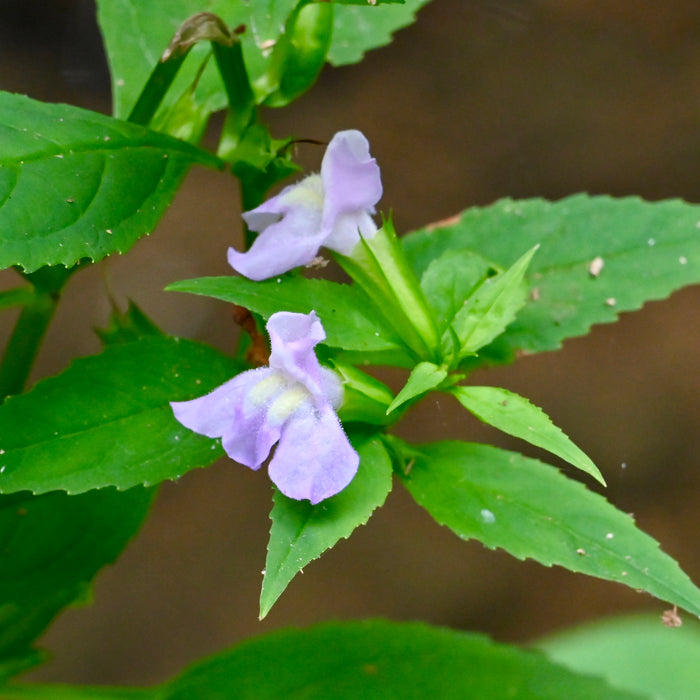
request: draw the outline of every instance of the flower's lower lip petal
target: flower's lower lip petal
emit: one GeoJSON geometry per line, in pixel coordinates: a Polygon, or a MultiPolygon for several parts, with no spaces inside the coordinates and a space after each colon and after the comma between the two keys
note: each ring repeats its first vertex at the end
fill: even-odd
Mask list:
{"type": "Polygon", "coordinates": [[[280,221],[269,226],[258,236],[249,250],[243,254],[230,247],[228,253],[228,263],[237,271],[250,279],[257,281],[269,278],[308,263],[315,258],[327,234],[320,232],[320,211],[303,207],[297,207],[288,210],[280,221]]]}
{"type": "Polygon", "coordinates": [[[173,402],[171,406],[178,421],[195,432],[214,438],[222,438],[222,444],[229,457],[246,466],[257,469],[267,457],[272,447],[279,438],[280,427],[267,424],[266,406],[256,407],[250,403],[249,397],[256,385],[270,376],[274,371],[269,368],[259,368],[241,373],[205,396],[187,402],[173,402]]]}
{"type": "Polygon", "coordinates": [[[366,240],[371,238],[377,233],[377,226],[365,209],[338,216],[335,220],[331,234],[325,240],[324,246],[343,255],[350,255],[353,249],[359,242],[361,234],[366,240]]]}
{"type": "Polygon", "coordinates": [[[280,438],[281,427],[272,425],[267,422],[264,414],[256,413],[253,420],[238,423],[222,437],[222,445],[228,456],[237,462],[254,470],[258,470],[269,454],[272,447],[280,438]]]}
{"type": "Polygon", "coordinates": [[[360,458],[350,444],[337,417],[330,406],[323,406],[319,412],[311,410],[296,415],[285,424],[278,446],[269,467],[270,477],[283,494],[297,500],[307,499],[315,504],[338,493],[349,484],[356,473],[360,458]]]}
{"type": "MultiPolygon", "coordinates": [[[[243,397],[250,387],[258,382],[261,376],[258,370],[252,370],[238,375],[204,396],[189,401],[175,402],[170,403],[171,407],[176,418],[182,425],[197,433],[213,438],[221,437],[232,423],[237,410],[238,397],[243,397]]],[[[260,369],[268,371],[266,367],[260,369]]]]}

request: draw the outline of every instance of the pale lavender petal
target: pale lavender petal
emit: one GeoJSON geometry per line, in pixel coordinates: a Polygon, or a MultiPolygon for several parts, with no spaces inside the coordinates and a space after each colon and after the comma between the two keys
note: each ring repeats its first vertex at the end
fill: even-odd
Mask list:
{"type": "Polygon", "coordinates": [[[285,197],[298,185],[291,185],[284,188],[276,195],[266,200],[255,209],[243,213],[242,217],[249,229],[255,232],[261,232],[266,228],[277,221],[281,220],[288,208],[285,204],[285,197]]]}
{"type": "Polygon", "coordinates": [[[231,247],[228,252],[228,262],[238,272],[248,278],[257,281],[270,278],[311,262],[317,255],[326,235],[320,231],[323,200],[322,182],[319,176],[313,175],[292,186],[287,187],[255,209],[244,213],[243,217],[250,229],[260,233],[249,250],[242,254],[231,247]]]}
{"type": "Polygon", "coordinates": [[[193,431],[208,437],[221,437],[234,417],[237,409],[236,386],[250,372],[244,372],[231,379],[211,392],[205,395],[192,400],[179,402],[169,402],[176,418],[181,424],[193,431]]]}
{"type": "Polygon", "coordinates": [[[338,493],[348,485],[357,472],[360,457],[350,444],[337,417],[330,406],[326,405],[319,411],[310,410],[300,411],[286,423],[283,429],[279,444],[269,466],[269,476],[283,494],[297,500],[307,499],[315,504],[338,493]]]}
{"type": "Polygon", "coordinates": [[[228,261],[232,268],[249,279],[258,281],[270,278],[309,263],[316,257],[325,237],[319,231],[318,212],[300,207],[286,214],[283,219],[269,226],[257,237],[248,251],[241,253],[232,248],[228,249],[228,261]]]}
{"type": "Polygon", "coordinates": [[[341,380],[337,373],[325,367],[320,367],[321,393],[332,407],[337,410],[342,406],[344,398],[344,388],[341,380]]]}
{"type": "Polygon", "coordinates": [[[279,370],[304,386],[316,397],[322,395],[322,388],[319,363],[313,348],[326,337],[325,332],[317,315],[313,311],[307,315],[289,312],[277,312],[270,317],[266,326],[271,339],[270,367],[279,370]]]}
{"type": "Polygon", "coordinates": [[[351,253],[353,249],[359,240],[359,236],[369,239],[375,235],[378,229],[375,223],[369,214],[363,210],[362,210],[339,216],[336,220],[332,232],[326,239],[323,245],[327,248],[347,256],[351,253]]]}
{"type": "Polygon", "coordinates": [[[369,143],[363,134],[355,129],[337,133],[330,142],[323,159],[321,173],[325,196],[321,226],[326,235],[331,235],[338,219],[345,214],[362,211],[368,214],[374,213],[376,204],[382,196],[382,187],[379,167],[369,152],[369,143]]]}
{"type": "Polygon", "coordinates": [[[171,406],[177,420],[190,430],[209,437],[220,437],[226,453],[233,459],[246,466],[257,469],[267,457],[273,445],[279,439],[280,431],[279,426],[270,426],[266,421],[265,407],[253,404],[248,397],[259,383],[275,372],[269,368],[259,368],[243,372],[208,394],[193,400],[184,402],[171,402],[171,406]]]}

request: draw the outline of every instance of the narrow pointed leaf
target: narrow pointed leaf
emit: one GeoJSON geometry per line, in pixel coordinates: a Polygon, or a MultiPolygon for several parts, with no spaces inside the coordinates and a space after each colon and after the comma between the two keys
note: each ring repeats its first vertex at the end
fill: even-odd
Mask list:
{"type": "Polygon", "coordinates": [[[176,139],[90,111],[66,105],[42,103],[20,95],[0,92],[0,268],[18,265],[30,272],[44,265],[63,265],[70,267],[85,258],[96,261],[110,254],[125,252],[141,237],[150,233],[171,201],[189,167],[195,163],[218,167],[218,160],[212,155],[176,139]]]}
{"type": "Polygon", "coordinates": [[[520,201],[502,200],[488,207],[467,209],[455,222],[435,225],[401,238],[419,276],[433,260],[451,248],[468,248],[503,266],[511,265],[520,249],[540,243],[541,247],[526,274],[532,292],[525,306],[497,342],[506,344],[511,351],[541,352],[558,348],[564,339],[586,334],[593,324],[613,322],[622,311],[638,309],[647,301],[664,298],[681,287],[700,282],[700,206],[675,200],[652,203],[633,197],[618,199],[580,194],[555,202],[538,199],[520,201]]]}
{"type": "Polygon", "coordinates": [[[391,488],[392,480],[392,465],[386,450],[378,439],[354,438],[350,439],[360,455],[360,465],[357,475],[347,487],[337,495],[314,506],[308,502],[292,500],[275,490],[274,505],[271,513],[272,525],[260,602],[260,618],[265,617],[294,576],[308,563],[336,544],[342,538],[347,538],[355,528],[366,523],[374,510],[383,504],[391,488]]]}
{"type": "Polygon", "coordinates": [[[538,407],[532,404],[525,398],[501,388],[486,386],[459,386],[449,390],[465,408],[481,420],[505,432],[546,450],[560,457],[593,477],[605,486],[605,481],[592,460],[569,439],[567,435],[551,422],[550,418],[538,407]]]}
{"type": "Polygon", "coordinates": [[[192,433],[175,420],[169,401],[187,400],[207,393],[239,372],[242,368],[228,357],[204,345],[168,337],[149,336],[137,341],[110,346],[101,354],[76,360],[63,374],[39,382],[31,391],[8,399],[0,408],[0,493],[28,490],[38,494],[57,489],[75,493],[112,485],[124,489],[140,484],[153,484],[168,479],[176,479],[191,469],[210,464],[223,454],[220,442],[192,433]]]}
{"type": "Polygon", "coordinates": [[[477,539],[490,548],[500,547],[520,559],[531,558],[545,565],[557,564],[574,571],[625,584],[636,590],[641,590],[700,615],[700,591],[680,569],[675,561],[659,550],[657,542],[636,527],[632,518],[616,509],[599,495],[589,491],[581,484],[565,477],[557,470],[536,460],[490,446],[457,442],[439,442],[415,447],[404,445],[405,456],[409,460],[403,480],[416,501],[427,509],[437,522],[447,526],[464,539],[477,539]]]}
{"type": "Polygon", "coordinates": [[[462,345],[460,354],[464,356],[475,352],[499,336],[514,319],[526,301],[527,289],[523,281],[526,270],[537,248],[535,247],[520,258],[507,270],[492,277],[488,277],[465,302],[455,315],[452,326],[462,345]]]}
{"type": "Polygon", "coordinates": [[[408,401],[427,392],[441,384],[448,375],[447,370],[430,362],[420,362],[412,371],[406,383],[394,399],[386,411],[387,415],[408,401]]]}
{"type": "Polygon", "coordinates": [[[327,59],[334,67],[360,62],[367,51],[389,44],[394,33],[400,29],[413,23],[416,13],[430,0],[407,0],[401,5],[373,6],[368,2],[361,6],[344,5],[336,7],[332,42],[327,59]]]}
{"type": "Polygon", "coordinates": [[[595,697],[610,700],[640,700],[643,696],[612,688],[599,679],[577,675],[552,663],[542,654],[495,643],[482,635],[464,633],[417,623],[398,623],[376,620],[358,622],[327,623],[304,630],[290,628],[247,641],[228,651],[200,662],[160,689],[159,700],[222,700],[229,697],[238,700],[293,700],[329,698],[336,700],[421,700],[428,698],[447,700],[516,698],[520,700],[588,700],[595,697]]]}

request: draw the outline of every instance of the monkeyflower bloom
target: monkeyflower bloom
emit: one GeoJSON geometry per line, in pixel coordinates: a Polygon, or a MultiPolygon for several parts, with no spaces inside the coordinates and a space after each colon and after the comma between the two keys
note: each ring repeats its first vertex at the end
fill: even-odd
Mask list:
{"type": "Polygon", "coordinates": [[[259,469],[274,445],[278,444],[269,466],[269,476],[282,493],[293,499],[307,499],[315,504],[340,492],[353,479],[359,464],[359,456],[351,446],[335,412],[343,402],[343,386],[337,375],[319,364],[313,348],[326,337],[320,321],[314,312],[308,314],[277,312],[266,323],[271,342],[269,366],[243,372],[205,396],[189,401],[170,403],[176,418],[187,428],[209,437],[220,437],[225,451],[234,460],[255,470],[259,469]]]}
{"type": "Polygon", "coordinates": [[[326,149],[319,174],[311,174],[298,183],[287,187],[255,209],[244,213],[243,217],[249,228],[259,234],[249,250],[243,254],[230,247],[227,261],[239,273],[252,280],[263,280],[309,263],[316,257],[322,246],[348,256],[362,236],[369,239],[375,235],[377,228],[371,217],[382,194],[382,187],[379,168],[369,152],[369,143],[363,134],[355,129],[336,133],[326,149]]]}

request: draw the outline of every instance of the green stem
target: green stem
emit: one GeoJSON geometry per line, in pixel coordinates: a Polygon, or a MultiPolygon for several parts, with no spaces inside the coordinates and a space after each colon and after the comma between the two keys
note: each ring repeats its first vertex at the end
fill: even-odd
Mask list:
{"type": "Polygon", "coordinates": [[[25,385],[46,331],[55,311],[58,301],[58,295],[41,292],[36,292],[33,301],[26,305],[21,312],[6,348],[0,366],[0,399],[4,400],[9,395],[21,393],[25,385]]]}
{"type": "Polygon", "coordinates": [[[31,293],[27,290],[27,296],[0,363],[0,403],[9,395],[20,393],[24,388],[45,334],[59,301],[62,288],[78,266],[67,268],[59,265],[41,268],[32,273],[24,273],[19,271],[33,286],[31,293]]]}
{"type": "Polygon", "coordinates": [[[13,683],[0,687],[0,697],[4,700],[129,700],[148,699],[152,700],[156,697],[157,691],[152,689],[144,688],[115,687],[103,686],[75,686],[60,684],[13,683]]]}
{"type": "Polygon", "coordinates": [[[33,302],[34,296],[34,290],[29,286],[24,286],[2,292],[0,292],[0,310],[10,308],[17,306],[25,306],[33,302]]]}

